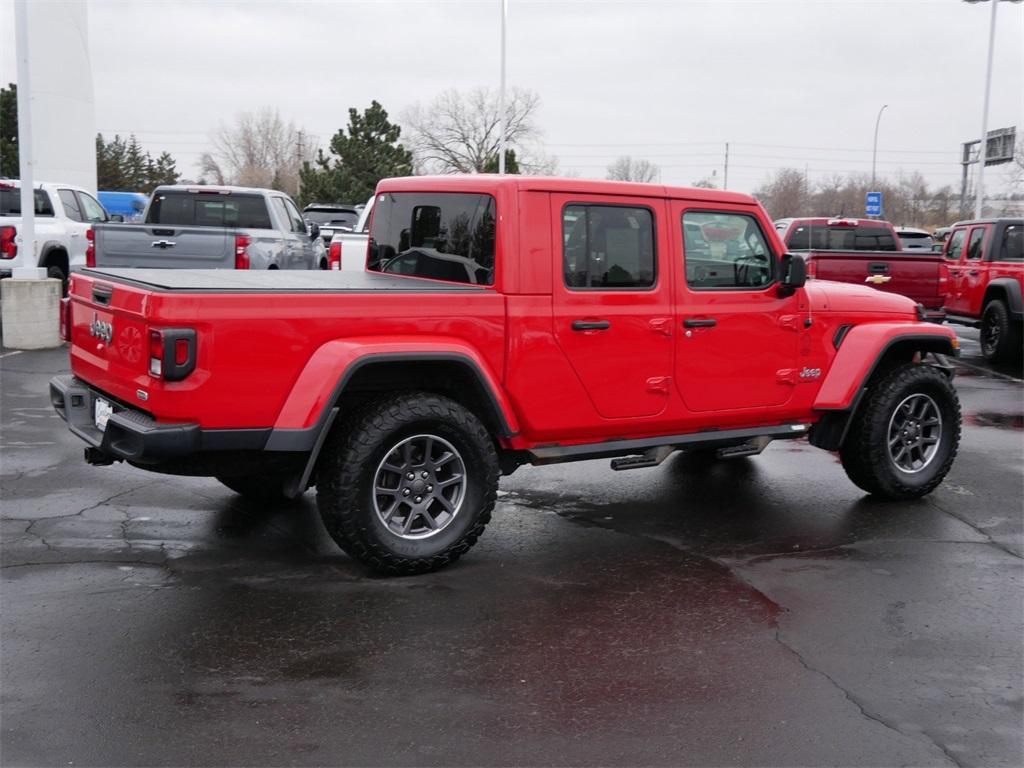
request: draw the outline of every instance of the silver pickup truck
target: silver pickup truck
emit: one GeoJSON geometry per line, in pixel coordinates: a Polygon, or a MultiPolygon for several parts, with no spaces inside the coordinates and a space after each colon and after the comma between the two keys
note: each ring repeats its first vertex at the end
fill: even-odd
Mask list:
{"type": "Polygon", "coordinates": [[[304,221],[293,201],[283,193],[271,190],[223,186],[162,186],[153,191],[141,224],[94,224],[96,267],[111,267],[219,269],[327,269],[326,252],[316,224],[304,221]]]}

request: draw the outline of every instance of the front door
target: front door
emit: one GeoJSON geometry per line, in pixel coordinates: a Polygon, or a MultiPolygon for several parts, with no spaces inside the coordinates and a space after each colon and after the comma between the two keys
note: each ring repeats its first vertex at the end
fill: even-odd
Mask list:
{"type": "Polygon", "coordinates": [[[968,228],[958,228],[951,234],[944,255],[950,272],[951,292],[945,306],[946,310],[957,315],[964,311],[964,286],[963,281],[966,268],[962,262],[963,253],[967,242],[968,228]]]}
{"type": "Polygon", "coordinates": [[[664,411],[671,393],[672,352],[671,277],[668,264],[664,201],[645,198],[586,195],[552,195],[552,217],[554,233],[553,319],[556,338],[599,416],[608,419],[654,416],[664,411]]]}
{"type": "Polygon", "coordinates": [[[671,203],[671,225],[675,262],[683,267],[676,271],[675,329],[676,334],[675,381],[681,398],[689,410],[699,412],[783,407],[793,397],[801,317],[796,294],[780,297],[778,290],[778,255],[772,253],[767,237],[749,207],[718,205],[711,209],[696,203],[675,201],[671,203]]]}
{"type": "Polygon", "coordinates": [[[972,228],[969,236],[967,249],[964,255],[963,267],[962,288],[963,311],[973,316],[980,316],[984,309],[981,305],[984,299],[984,295],[987,285],[986,273],[988,268],[986,255],[992,247],[992,224],[976,226],[972,228]]]}

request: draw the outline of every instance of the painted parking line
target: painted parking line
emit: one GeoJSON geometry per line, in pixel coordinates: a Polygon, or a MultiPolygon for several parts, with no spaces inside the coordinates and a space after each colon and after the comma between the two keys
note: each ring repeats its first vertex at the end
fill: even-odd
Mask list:
{"type": "Polygon", "coordinates": [[[0,354],[0,359],[16,355],[21,354],[23,350],[15,350],[0,354]]]}

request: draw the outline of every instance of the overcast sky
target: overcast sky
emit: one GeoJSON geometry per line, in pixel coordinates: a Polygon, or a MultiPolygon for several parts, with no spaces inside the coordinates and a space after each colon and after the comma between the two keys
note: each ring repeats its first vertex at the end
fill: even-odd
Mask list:
{"type": "MultiPolygon", "coordinates": [[[[934,184],[959,185],[960,142],[979,137],[990,6],[953,0],[753,2],[535,2],[509,0],[508,82],[538,92],[545,150],[580,176],[604,177],[606,166],[622,153],[649,159],[661,167],[663,182],[684,185],[722,171],[724,142],[731,143],[729,188],[750,191],[776,167],[808,168],[813,182],[833,172],[870,171],[873,130],[879,107],[889,105],[880,122],[878,164],[880,176],[919,169],[934,184]]],[[[396,118],[413,102],[428,101],[445,88],[465,89],[498,83],[500,0],[481,2],[272,2],[88,0],[97,128],[106,135],[135,133],[148,149],[171,151],[185,177],[196,177],[195,161],[216,125],[241,111],[269,104],[326,145],[353,106],[363,109],[375,98],[396,118]]],[[[1024,3],[999,2],[989,129],[1016,125],[1024,142],[1024,3]]],[[[0,79],[15,81],[12,0],[0,0],[0,79]]],[[[1007,166],[990,171],[990,188],[1004,186],[1007,166]]]]}

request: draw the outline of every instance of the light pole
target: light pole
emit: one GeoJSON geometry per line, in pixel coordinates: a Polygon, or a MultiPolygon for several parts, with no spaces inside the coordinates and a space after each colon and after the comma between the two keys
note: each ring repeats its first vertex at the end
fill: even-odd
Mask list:
{"type": "Polygon", "coordinates": [[[498,153],[498,173],[503,175],[505,171],[505,143],[506,125],[505,102],[506,56],[506,34],[507,0],[501,0],[501,27],[499,105],[499,132],[500,130],[498,153]]]}
{"type": "Polygon", "coordinates": [[[877,116],[874,135],[871,182],[872,191],[874,191],[876,176],[876,167],[877,149],[879,125],[882,114],[888,105],[884,104],[880,109],[877,116]]]}

